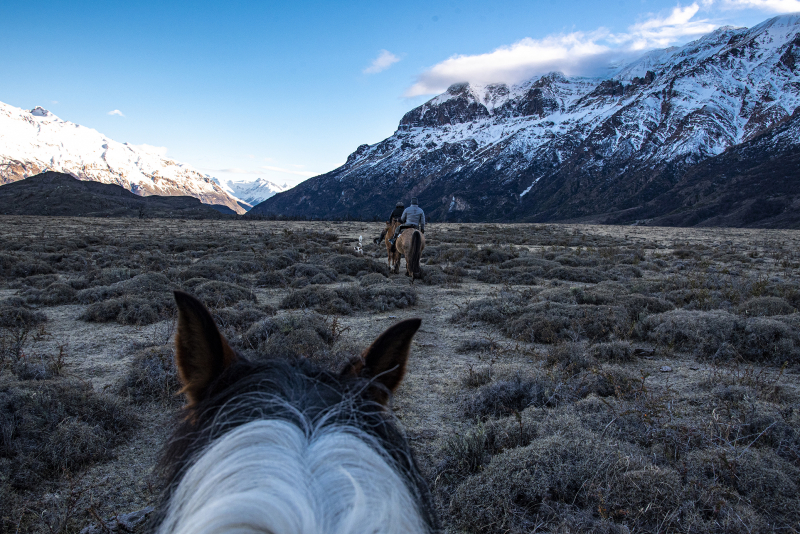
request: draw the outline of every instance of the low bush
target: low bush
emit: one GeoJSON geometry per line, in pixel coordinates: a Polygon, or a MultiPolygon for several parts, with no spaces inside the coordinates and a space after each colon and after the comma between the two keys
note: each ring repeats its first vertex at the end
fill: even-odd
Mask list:
{"type": "Polygon", "coordinates": [[[116,445],[122,442],[130,431],[138,426],[138,419],[131,410],[111,396],[95,393],[90,384],[77,381],[57,380],[58,381],[18,382],[0,386],[0,426],[4,430],[0,436],[0,458],[11,459],[9,477],[12,488],[31,489],[38,487],[43,479],[56,477],[64,470],[74,470],[85,465],[110,458],[116,445]]]}
{"type": "Polygon", "coordinates": [[[649,316],[643,319],[637,326],[637,330],[639,337],[645,340],[675,348],[679,350],[693,352],[704,357],[710,357],[716,352],[722,343],[733,339],[734,333],[739,327],[737,323],[737,317],[724,311],[688,311],[679,309],[649,316]]]}
{"type": "Polygon", "coordinates": [[[43,289],[30,289],[21,293],[22,298],[28,303],[46,306],[52,306],[76,302],[77,293],[75,289],[69,285],[59,282],[55,282],[43,289]]]}
{"type": "Polygon", "coordinates": [[[43,323],[47,321],[47,317],[43,312],[31,309],[19,298],[12,298],[0,301],[0,328],[30,328],[43,323]]]}
{"type": "Polygon", "coordinates": [[[129,371],[119,387],[120,394],[127,396],[134,404],[141,404],[151,402],[160,402],[168,404],[174,404],[180,401],[177,394],[181,387],[174,360],[174,345],[148,347],[135,354],[130,365],[129,371]]]}
{"type": "Polygon", "coordinates": [[[289,284],[289,280],[282,272],[276,271],[266,271],[258,274],[255,278],[255,285],[258,287],[285,287],[289,284]]]}
{"type": "Polygon", "coordinates": [[[200,300],[209,308],[222,308],[230,306],[241,301],[256,302],[256,297],[249,289],[233,283],[220,281],[205,281],[194,288],[193,293],[200,300]]]}
{"type": "Polygon", "coordinates": [[[757,297],[748,300],[737,307],[737,313],[753,317],[764,316],[787,315],[796,311],[794,307],[788,303],[785,299],[777,297],[757,297]]]}
{"type": "Polygon", "coordinates": [[[550,270],[546,273],[546,277],[562,280],[575,282],[590,283],[597,283],[610,278],[598,269],[582,267],[572,267],[562,266],[550,270]]]}
{"type": "Polygon", "coordinates": [[[124,297],[105,300],[89,305],[78,318],[88,322],[115,322],[125,325],[135,325],[140,326],[155,323],[172,315],[176,309],[173,298],[171,293],[156,293],[146,297],[124,297]]]}
{"type": "Polygon", "coordinates": [[[317,286],[311,286],[294,291],[285,297],[280,303],[280,307],[284,309],[314,309],[321,312],[348,315],[355,310],[368,309],[380,311],[409,307],[416,304],[417,296],[415,291],[407,286],[403,287],[387,284],[380,284],[360,288],[353,285],[344,286],[333,289],[328,289],[317,286]]]}
{"type": "Polygon", "coordinates": [[[495,381],[482,387],[475,393],[470,395],[462,401],[462,409],[465,416],[470,419],[479,418],[486,418],[490,416],[506,416],[523,410],[529,406],[555,406],[560,400],[558,384],[548,377],[543,375],[534,377],[524,378],[518,376],[511,379],[495,381]]]}
{"type": "Polygon", "coordinates": [[[326,263],[339,274],[343,275],[358,276],[370,273],[379,273],[385,276],[389,276],[389,267],[384,263],[380,263],[368,257],[338,254],[340,255],[332,255],[326,258],[326,263]]]}
{"type": "MultiPolygon", "coordinates": [[[[554,528],[567,516],[575,516],[578,509],[599,511],[585,517],[589,531],[602,531],[601,525],[607,521],[601,514],[607,517],[628,509],[628,502],[613,502],[611,490],[625,475],[645,463],[629,450],[624,452],[617,446],[588,434],[578,435],[548,435],[534,440],[527,446],[515,448],[495,455],[479,472],[467,478],[456,490],[450,503],[450,511],[456,527],[467,532],[530,532],[549,524],[554,528]]],[[[658,509],[648,513],[655,526],[676,510],[680,503],[677,487],[668,486],[679,478],[675,476],[659,486],[655,494],[643,495],[645,488],[636,497],[655,502],[658,509]]],[[[653,480],[657,480],[658,473],[653,473],[653,480]]]]}
{"type": "Polygon", "coordinates": [[[371,273],[365,275],[361,277],[360,282],[360,286],[365,287],[370,286],[378,284],[385,284],[390,283],[390,279],[383,275],[378,273],[371,273]]]}
{"type": "Polygon", "coordinates": [[[566,342],[555,345],[548,350],[546,358],[547,363],[551,365],[555,365],[562,370],[572,373],[588,369],[597,365],[597,361],[592,354],[587,343],[583,342],[566,342]]]}
{"type": "Polygon", "coordinates": [[[599,343],[591,346],[592,354],[597,360],[604,362],[609,362],[622,363],[634,361],[638,358],[635,355],[634,350],[630,343],[622,341],[614,341],[606,343],[599,343]]]}
{"type": "Polygon", "coordinates": [[[640,338],[693,353],[702,358],[714,358],[730,359],[730,351],[748,360],[779,364],[787,361],[794,363],[800,360],[800,333],[791,321],[780,320],[779,316],[767,317],[742,318],[723,311],[697,311],[676,310],[649,316],[637,325],[636,332],[640,338]]]}
{"type": "Polygon", "coordinates": [[[552,343],[579,338],[600,341],[608,339],[613,335],[625,337],[630,329],[630,322],[626,309],[616,306],[571,305],[549,302],[542,302],[528,306],[516,317],[507,322],[502,328],[511,337],[520,341],[544,343],[552,343]]]}

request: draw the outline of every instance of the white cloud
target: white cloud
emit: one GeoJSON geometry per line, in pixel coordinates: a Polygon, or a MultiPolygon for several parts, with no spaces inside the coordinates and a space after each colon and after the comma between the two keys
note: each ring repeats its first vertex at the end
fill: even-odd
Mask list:
{"type": "Polygon", "coordinates": [[[117,109],[110,111],[107,114],[112,116],[115,115],[122,117],[126,116],[119,110],[117,109]]]}
{"type": "Polygon", "coordinates": [[[129,145],[138,149],[148,153],[157,155],[162,157],[166,156],[168,150],[167,147],[156,146],[145,144],[139,145],[129,145]]]}
{"type": "Polygon", "coordinates": [[[679,5],[664,15],[649,14],[646,19],[629,27],[626,33],[613,34],[603,27],[591,32],[576,32],[549,36],[542,39],[525,38],[511,45],[498,48],[490,53],[475,55],[457,55],[435,65],[418,76],[417,82],[406,90],[405,97],[440,93],[452,84],[466,81],[476,83],[516,83],[532,77],[554,71],[560,71],[567,75],[589,75],[602,73],[612,61],[640,54],[643,50],[659,47],[665,47],[687,38],[707,33],[719,26],[706,19],[695,20],[695,16],[700,8],[697,2],[685,7],[679,5]]]}
{"type": "Polygon", "coordinates": [[[610,40],[619,44],[628,43],[633,50],[641,50],[667,47],[683,38],[702,35],[713,31],[718,25],[710,22],[708,19],[692,20],[701,8],[696,2],[686,7],[676,6],[669,15],[662,17],[652,15],[644,21],[630,26],[627,33],[612,36],[610,40]]]}
{"type": "Polygon", "coordinates": [[[597,42],[602,38],[608,36],[608,31],[599,30],[591,35],[580,32],[551,36],[541,39],[526,38],[512,45],[501,47],[489,53],[477,55],[460,55],[454,56],[434,66],[419,76],[417,82],[406,91],[405,96],[410,97],[441,92],[454,83],[467,81],[477,83],[490,83],[497,82],[516,83],[537,74],[543,74],[557,69],[567,74],[575,74],[585,69],[588,63],[595,62],[598,57],[608,53],[610,48],[597,42]]]}
{"type": "Polygon", "coordinates": [[[381,50],[377,58],[373,61],[371,65],[363,70],[363,74],[375,74],[383,71],[389,68],[393,64],[398,62],[402,59],[386,50],[381,50]]]}
{"type": "Polygon", "coordinates": [[[704,6],[709,6],[714,5],[723,9],[758,9],[775,13],[791,13],[800,11],[800,1],[796,0],[723,0],[716,2],[713,0],[704,0],[704,6]]]}

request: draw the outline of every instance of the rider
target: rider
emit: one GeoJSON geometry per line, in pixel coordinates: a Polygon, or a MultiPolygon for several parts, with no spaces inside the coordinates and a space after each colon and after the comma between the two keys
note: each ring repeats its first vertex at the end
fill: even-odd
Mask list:
{"type": "Polygon", "coordinates": [[[417,197],[412,197],[410,206],[403,211],[400,220],[403,224],[398,227],[390,240],[390,244],[394,247],[396,239],[402,231],[408,228],[418,228],[424,235],[425,219],[424,211],[418,206],[418,201],[417,197]]]}
{"type": "MultiPolygon", "coordinates": [[[[389,218],[386,222],[390,224],[396,221],[399,221],[404,211],[405,207],[402,201],[398,201],[395,207],[391,213],[389,218]]],[[[387,231],[385,228],[380,235],[381,236],[373,241],[377,244],[380,244],[384,239],[387,231]]]]}

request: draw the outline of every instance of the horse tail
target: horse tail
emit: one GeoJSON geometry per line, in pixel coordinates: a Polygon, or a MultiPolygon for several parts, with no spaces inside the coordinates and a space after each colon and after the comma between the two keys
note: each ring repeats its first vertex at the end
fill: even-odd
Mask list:
{"type": "Polygon", "coordinates": [[[414,277],[421,278],[420,273],[420,261],[422,244],[421,246],[421,235],[419,231],[415,230],[412,235],[410,250],[407,256],[407,260],[412,276],[412,282],[414,277]]]}

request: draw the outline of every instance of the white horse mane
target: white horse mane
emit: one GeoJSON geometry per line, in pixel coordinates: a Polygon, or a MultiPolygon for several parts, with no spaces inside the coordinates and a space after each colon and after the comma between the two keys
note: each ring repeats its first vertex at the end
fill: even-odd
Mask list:
{"type": "Polygon", "coordinates": [[[354,427],[338,425],[320,426],[308,432],[285,420],[253,420],[213,440],[186,471],[171,496],[159,533],[181,534],[264,533],[279,534],[362,533],[418,533],[428,531],[405,481],[392,466],[392,461],[374,437],[354,427]]]}

